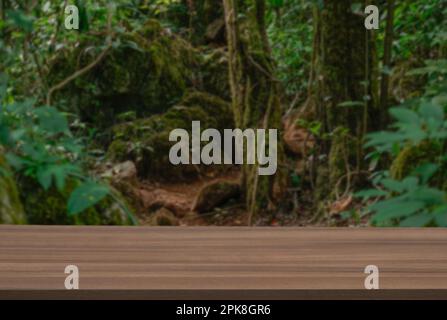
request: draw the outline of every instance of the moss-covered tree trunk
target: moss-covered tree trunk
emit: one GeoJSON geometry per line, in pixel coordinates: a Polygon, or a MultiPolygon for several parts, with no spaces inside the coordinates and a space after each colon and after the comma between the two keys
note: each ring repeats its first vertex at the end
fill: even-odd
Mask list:
{"type": "Polygon", "coordinates": [[[0,224],[26,224],[26,218],[21,201],[19,195],[16,183],[12,172],[7,164],[3,155],[3,151],[0,146],[0,224]]]}
{"type": "Polygon", "coordinates": [[[193,43],[202,44],[205,42],[216,40],[215,38],[219,32],[224,26],[223,7],[222,2],[215,0],[182,0],[182,5],[187,8],[188,24],[190,32],[190,39],[193,43]]]}
{"type": "MultiPolygon", "coordinates": [[[[281,113],[278,83],[274,75],[274,65],[271,55],[265,27],[265,0],[223,0],[224,6],[229,58],[229,71],[232,100],[232,109],[237,127],[243,129],[249,128],[280,129],[281,125],[281,113]]],[[[279,169],[274,176],[258,176],[258,165],[244,165],[242,169],[242,188],[249,214],[249,223],[251,224],[253,216],[261,211],[274,209],[282,191],[282,176],[279,169]]],[[[279,140],[278,142],[277,159],[280,164],[283,157],[283,149],[279,140]]]]}
{"type": "MultiPolygon", "coordinates": [[[[377,60],[374,31],[366,30],[364,25],[365,17],[363,13],[364,6],[354,12],[356,0],[327,0],[317,14],[317,29],[315,42],[318,46],[314,69],[316,74],[313,78],[316,97],[316,112],[322,123],[324,144],[321,151],[325,160],[319,168],[317,197],[320,200],[341,192],[352,183],[351,178],[357,177],[365,163],[363,149],[363,139],[368,129],[379,119],[378,102],[377,60]]],[[[365,1],[363,5],[372,4],[372,1],[365,1]]]]}

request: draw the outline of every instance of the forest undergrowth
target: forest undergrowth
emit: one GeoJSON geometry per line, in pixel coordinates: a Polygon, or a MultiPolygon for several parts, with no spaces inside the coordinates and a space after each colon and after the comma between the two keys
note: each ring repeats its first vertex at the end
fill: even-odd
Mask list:
{"type": "Polygon", "coordinates": [[[447,227],[447,221],[447,77],[447,0],[385,0],[369,1],[347,0],[140,0],[102,1],[78,0],[73,2],[79,10],[79,30],[69,30],[64,26],[68,1],[30,1],[0,0],[0,223],[182,226],[199,225],[239,226],[356,226],[447,227]],[[179,127],[191,133],[191,121],[200,121],[202,128],[214,128],[220,132],[229,128],[277,129],[280,133],[277,152],[278,168],[273,176],[257,176],[258,165],[210,165],[200,164],[172,165],[169,160],[170,133],[179,127]],[[379,10],[377,30],[366,30],[364,7],[375,4],[379,10]]]}

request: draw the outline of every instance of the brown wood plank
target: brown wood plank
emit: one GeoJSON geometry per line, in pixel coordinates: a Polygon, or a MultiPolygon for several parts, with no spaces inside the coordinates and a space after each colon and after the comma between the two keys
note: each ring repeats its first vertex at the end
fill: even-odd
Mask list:
{"type": "Polygon", "coordinates": [[[240,228],[199,227],[189,228],[103,227],[0,226],[0,290],[28,289],[43,290],[64,290],[65,265],[74,264],[80,268],[80,289],[151,290],[233,290],[237,289],[254,290],[316,290],[326,289],[349,290],[364,290],[364,267],[371,264],[380,267],[380,289],[447,289],[447,229],[356,229],[240,228]]]}

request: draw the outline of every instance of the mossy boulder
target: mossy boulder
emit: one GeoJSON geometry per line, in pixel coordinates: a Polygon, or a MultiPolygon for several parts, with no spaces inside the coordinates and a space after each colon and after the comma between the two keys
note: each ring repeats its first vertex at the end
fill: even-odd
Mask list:
{"type": "Polygon", "coordinates": [[[199,92],[192,92],[185,95],[180,104],[170,109],[164,114],[117,125],[113,129],[113,140],[108,149],[108,158],[116,162],[131,160],[136,164],[138,176],[143,178],[156,177],[161,180],[188,180],[192,178],[196,178],[199,173],[198,166],[190,165],[175,166],[169,162],[169,150],[175,143],[169,141],[169,135],[171,131],[177,128],[186,130],[190,133],[192,121],[200,121],[202,130],[209,128],[214,128],[218,129],[231,128],[233,123],[229,103],[215,96],[199,92]]]}
{"type": "Polygon", "coordinates": [[[226,50],[222,48],[212,49],[207,49],[200,50],[200,72],[201,90],[220,97],[226,100],[231,100],[231,96],[229,83],[228,62],[228,54],[226,50]]]}
{"type": "Polygon", "coordinates": [[[24,213],[23,207],[20,199],[17,187],[13,174],[2,155],[0,155],[0,224],[26,224],[26,217],[24,213]]]}
{"type": "Polygon", "coordinates": [[[67,203],[71,193],[80,182],[74,181],[70,181],[62,192],[54,188],[46,191],[41,188],[35,183],[26,179],[27,181],[20,184],[22,200],[28,221],[31,224],[56,225],[127,225],[131,224],[129,218],[116,201],[108,197],[101,201],[96,205],[76,215],[69,215],[67,211],[67,203]]]}
{"type": "MultiPolygon", "coordinates": [[[[108,127],[116,123],[118,115],[128,112],[135,112],[137,117],[146,117],[151,114],[163,112],[180,100],[187,88],[193,86],[195,75],[193,71],[196,67],[196,53],[189,43],[179,37],[172,34],[161,26],[156,20],[148,20],[141,28],[128,31],[119,36],[119,40],[114,41],[120,44],[112,47],[102,61],[87,73],[73,81],[63,89],[55,93],[55,99],[61,104],[68,104],[71,110],[78,110],[82,120],[92,123],[97,127],[108,127]]],[[[55,85],[75,72],[93,61],[99,54],[100,50],[91,49],[100,46],[104,43],[104,35],[91,37],[71,51],[66,50],[61,52],[58,59],[52,62],[48,78],[50,85],[55,85]]]]}
{"type": "MultiPolygon", "coordinates": [[[[415,169],[426,163],[439,163],[439,155],[442,154],[442,147],[440,144],[433,142],[424,142],[418,145],[405,147],[397,156],[394,160],[390,168],[391,177],[397,180],[400,180],[413,173],[415,169]]],[[[435,175],[431,180],[431,184],[447,191],[447,163],[443,163],[435,175]]]]}

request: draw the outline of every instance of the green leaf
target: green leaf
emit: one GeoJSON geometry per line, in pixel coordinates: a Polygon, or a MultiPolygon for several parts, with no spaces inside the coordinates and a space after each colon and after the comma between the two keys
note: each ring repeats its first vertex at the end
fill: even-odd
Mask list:
{"type": "Polygon", "coordinates": [[[90,207],[96,204],[109,194],[110,190],[107,186],[95,183],[96,182],[89,181],[81,185],[72,192],[68,201],[68,205],[67,206],[69,215],[75,215],[80,213],[90,207]]]}
{"type": "Polygon", "coordinates": [[[283,6],[284,4],[284,0],[269,0],[270,5],[274,8],[279,8],[283,6]]]}
{"type": "Polygon", "coordinates": [[[48,190],[51,186],[52,180],[52,175],[49,171],[47,166],[40,166],[37,171],[36,173],[36,177],[39,183],[44,189],[44,190],[48,190]]]}
{"type": "Polygon", "coordinates": [[[394,118],[400,122],[408,124],[417,124],[417,125],[421,122],[417,113],[409,109],[403,108],[391,108],[389,112],[394,118]]]}
{"type": "Polygon", "coordinates": [[[406,177],[402,182],[402,185],[405,191],[411,191],[417,188],[419,184],[419,179],[416,177],[408,176],[410,177],[406,177]]]}
{"type": "Polygon", "coordinates": [[[68,132],[68,123],[66,117],[60,112],[56,109],[52,107],[41,107],[36,109],[35,109],[34,113],[38,118],[40,125],[42,129],[51,133],[56,134],[66,132],[68,132]]]}
{"type": "Polygon", "coordinates": [[[409,194],[409,196],[413,200],[422,201],[428,206],[443,204],[446,198],[446,194],[442,191],[437,189],[427,187],[423,187],[416,190],[414,190],[414,192],[409,194]]]}
{"type": "Polygon", "coordinates": [[[395,132],[391,132],[381,131],[380,132],[376,132],[368,134],[367,137],[368,141],[365,145],[366,148],[371,147],[384,145],[387,146],[392,146],[393,143],[399,143],[404,142],[406,138],[403,134],[395,132]]]}
{"type": "Polygon", "coordinates": [[[389,193],[383,190],[373,189],[368,189],[370,190],[366,190],[355,193],[354,197],[365,198],[376,197],[387,196],[389,193]]]}
{"type": "Polygon", "coordinates": [[[5,96],[7,92],[8,76],[4,73],[0,72],[0,102],[2,101],[5,96]]]}
{"type": "Polygon", "coordinates": [[[430,102],[426,101],[422,103],[420,108],[419,109],[419,114],[427,121],[430,119],[432,119],[442,124],[442,123],[444,119],[444,111],[442,107],[438,105],[436,105],[430,102]]]}
{"type": "Polygon", "coordinates": [[[433,215],[427,213],[426,211],[419,213],[403,220],[399,224],[400,227],[424,227],[428,225],[433,219],[433,215]]]}
{"type": "Polygon", "coordinates": [[[400,130],[401,140],[400,142],[410,141],[413,142],[418,143],[427,137],[427,132],[426,132],[422,129],[420,124],[399,122],[394,125],[394,127],[398,128],[400,130]]]}
{"type": "Polygon", "coordinates": [[[363,13],[362,12],[362,4],[356,2],[351,5],[351,9],[352,13],[359,14],[363,13]]]}
{"type": "Polygon", "coordinates": [[[5,156],[6,159],[10,166],[16,169],[16,170],[20,170],[25,164],[25,161],[20,157],[12,153],[7,153],[5,156]]]}
{"type": "Polygon", "coordinates": [[[432,98],[432,102],[433,104],[442,108],[442,107],[447,106],[447,94],[445,93],[438,95],[432,98]]]}
{"type": "Polygon", "coordinates": [[[369,207],[371,210],[377,212],[373,217],[373,221],[381,222],[393,219],[409,216],[417,212],[425,207],[425,203],[421,201],[404,201],[400,199],[396,198],[379,202],[369,207]]]}
{"type": "Polygon", "coordinates": [[[405,185],[401,182],[393,179],[387,178],[388,179],[383,179],[381,182],[382,184],[387,190],[400,193],[404,191],[405,189],[405,185]]]}
{"type": "Polygon", "coordinates": [[[0,177],[5,177],[7,178],[11,176],[11,172],[5,168],[1,166],[0,167],[0,177]]]}
{"type": "Polygon", "coordinates": [[[291,183],[293,187],[293,188],[297,188],[299,187],[301,183],[301,179],[299,175],[295,173],[294,172],[291,176],[291,183]]]}
{"type": "Polygon", "coordinates": [[[65,187],[65,181],[67,177],[71,174],[79,174],[80,170],[77,166],[70,164],[52,164],[50,165],[45,165],[38,167],[37,174],[36,172],[36,177],[38,181],[45,190],[47,190],[52,186],[53,180],[56,186],[59,191],[62,191],[65,187]]]}
{"type": "Polygon", "coordinates": [[[433,216],[434,214],[436,224],[440,227],[447,227],[447,205],[442,205],[444,206],[439,207],[433,211],[433,216]]]}
{"type": "Polygon", "coordinates": [[[10,136],[10,129],[4,124],[0,121],[0,144],[7,145],[9,144],[11,139],[10,136]]]}
{"type": "Polygon", "coordinates": [[[8,10],[7,12],[7,16],[12,22],[14,24],[26,32],[31,32],[33,29],[33,18],[26,15],[23,11],[19,10],[8,10]]]}
{"type": "Polygon", "coordinates": [[[416,175],[421,177],[421,183],[426,184],[437,171],[439,167],[438,165],[431,163],[425,163],[416,168],[412,173],[412,175],[416,175]]]}

